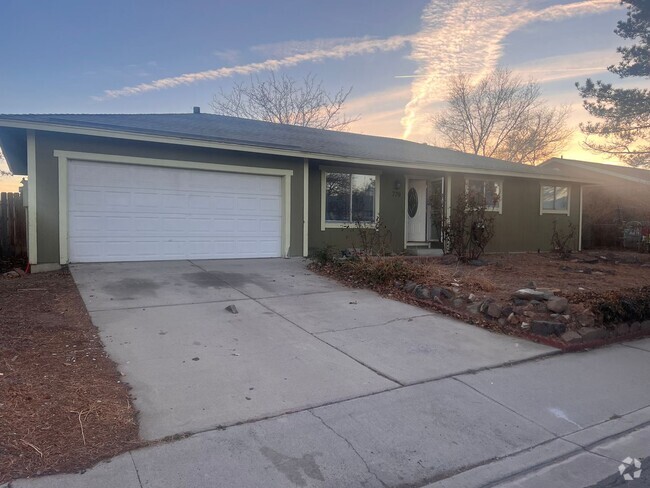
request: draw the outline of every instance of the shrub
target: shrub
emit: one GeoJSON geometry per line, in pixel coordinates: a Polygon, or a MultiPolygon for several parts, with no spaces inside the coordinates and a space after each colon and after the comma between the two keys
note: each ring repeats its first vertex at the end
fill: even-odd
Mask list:
{"type": "Polygon", "coordinates": [[[494,218],[487,215],[487,204],[484,197],[470,192],[463,192],[458,197],[455,205],[451,210],[451,214],[447,219],[443,220],[442,231],[446,252],[457,256],[460,261],[465,262],[478,259],[483,253],[487,245],[494,235],[494,218]]]}
{"type": "Polygon", "coordinates": [[[334,262],[337,256],[337,249],[330,245],[325,246],[327,247],[316,249],[311,256],[311,260],[316,264],[320,266],[324,266],[334,262]]]}
{"type": "Polygon", "coordinates": [[[347,226],[343,229],[348,230],[352,228],[356,231],[356,239],[351,242],[355,255],[361,255],[365,257],[374,256],[384,256],[390,252],[392,236],[392,234],[383,221],[379,214],[374,221],[370,223],[361,221],[357,219],[352,226],[347,226]],[[359,250],[355,244],[355,240],[358,240],[359,250]]]}
{"type": "Polygon", "coordinates": [[[569,222],[567,232],[558,229],[556,218],[553,222],[553,229],[551,239],[551,251],[559,254],[563,259],[567,259],[570,255],[572,251],[572,245],[574,241],[576,229],[572,222],[569,222]]]}

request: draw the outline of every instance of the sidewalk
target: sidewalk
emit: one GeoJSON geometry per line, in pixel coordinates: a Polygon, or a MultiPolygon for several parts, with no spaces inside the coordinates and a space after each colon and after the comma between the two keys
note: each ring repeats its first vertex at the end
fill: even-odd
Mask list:
{"type": "MultiPolygon", "coordinates": [[[[399,388],[333,404],[219,430],[211,430],[180,440],[126,453],[81,474],[56,476],[12,482],[10,488],[78,488],[210,487],[219,486],[242,487],[398,487],[468,488],[493,486],[569,488],[611,486],[648,486],[650,458],[635,481],[625,481],[617,469],[628,456],[643,461],[650,456],[650,339],[588,352],[561,355],[399,388]]],[[[623,473],[634,474],[633,465],[623,473]]]]}

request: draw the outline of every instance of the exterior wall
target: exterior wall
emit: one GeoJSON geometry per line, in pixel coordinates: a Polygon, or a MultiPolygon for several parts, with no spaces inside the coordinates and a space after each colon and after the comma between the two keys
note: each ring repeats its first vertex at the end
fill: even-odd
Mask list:
{"type": "MultiPolygon", "coordinates": [[[[53,150],[59,150],[149,158],[155,158],[231,165],[286,169],[294,170],[291,182],[290,256],[299,256],[303,254],[303,160],[298,158],[292,158],[186,146],[160,144],[43,132],[37,132],[35,140],[36,149],[37,231],[38,263],[59,263],[59,229],[58,160],[53,154],[53,150]]],[[[34,209],[30,208],[30,213],[34,214],[34,209]]]]}
{"type": "MultiPolygon", "coordinates": [[[[549,251],[551,246],[551,241],[553,221],[557,220],[559,229],[566,231],[570,221],[575,226],[576,232],[573,247],[578,249],[578,231],[580,219],[580,185],[575,183],[557,182],[524,178],[502,177],[485,177],[499,179],[503,181],[502,194],[502,214],[494,213],[495,221],[495,236],[488,245],[486,252],[500,252],[549,251]],[[570,189],[569,216],[560,214],[548,214],[540,215],[540,200],[541,184],[554,183],[561,185],[568,185],[570,189]]],[[[453,174],[451,187],[452,207],[460,193],[465,191],[465,177],[482,178],[478,175],[453,174]]]]}
{"type": "MultiPolygon", "coordinates": [[[[358,238],[356,229],[328,228],[321,230],[321,165],[341,167],[341,163],[335,163],[324,161],[310,160],[309,165],[309,247],[310,253],[317,249],[329,246],[342,249],[358,245],[358,238]]],[[[398,252],[403,251],[404,233],[404,188],[405,176],[402,171],[386,167],[373,168],[374,171],[380,171],[379,178],[379,185],[380,207],[379,214],[391,235],[390,246],[393,251],[398,252]],[[396,190],[396,183],[399,183],[400,188],[396,190]]],[[[352,171],[356,169],[363,174],[363,170],[357,165],[345,165],[352,171]]]]}

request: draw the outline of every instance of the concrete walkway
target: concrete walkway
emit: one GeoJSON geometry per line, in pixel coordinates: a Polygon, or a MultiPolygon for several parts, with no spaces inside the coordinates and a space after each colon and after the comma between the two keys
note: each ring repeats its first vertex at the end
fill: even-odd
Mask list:
{"type": "MultiPolygon", "coordinates": [[[[532,488],[633,487],[648,486],[650,470],[650,391],[647,373],[650,362],[650,339],[583,353],[557,355],[512,365],[405,386],[359,398],[203,433],[123,454],[82,474],[55,476],[13,482],[11,488],[131,488],[185,486],[199,488],[220,486],[247,487],[427,487],[431,488],[518,487],[532,488]],[[636,481],[626,481],[617,469],[627,457],[642,461],[642,471],[636,481]]],[[[635,475],[633,464],[622,473],[635,475]]]]}
{"type": "Polygon", "coordinates": [[[133,389],[143,439],[154,440],[177,434],[194,433],[299,411],[383,392],[408,385],[556,353],[555,349],[488,332],[400,302],[385,299],[372,292],[347,288],[308,271],[302,259],[266,259],[73,265],[70,269],[108,352],[133,389]],[[228,305],[236,305],[237,315],[225,310],[228,305]]]}

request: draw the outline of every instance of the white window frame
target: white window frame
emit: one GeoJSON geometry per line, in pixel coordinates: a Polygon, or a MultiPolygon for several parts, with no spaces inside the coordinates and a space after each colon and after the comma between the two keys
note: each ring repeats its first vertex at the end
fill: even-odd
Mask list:
{"type": "MultiPolygon", "coordinates": [[[[567,184],[559,184],[544,182],[540,183],[540,215],[548,214],[565,215],[570,216],[571,200],[571,186],[567,184]],[[567,206],[566,210],[544,209],[543,205],[544,201],[543,197],[544,195],[544,187],[553,187],[557,189],[558,187],[567,188],[567,206]]],[[[553,191],[556,193],[556,190],[553,191]]]]}
{"type": "Polygon", "coordinates": [[[333,228],[346,228],[354,225],[354,221],[346,222],[328,222],[326,219],[326,182],[327,174],[338,173],[353,175],[374,176],[375,180],[374,205],[374,214],[372,222],[363,222],[363,224],[374,225],[374,219],[376,219],[380,211],[380,178],[381,172],[371,170],[336,167],[320,166],[321,178],[321,230],[333,228]]]}
{"type": "Polygon", "coordinates": [[[499,200],[497,206],[486,206],[486,211],[491,212],[495,212],[502,215],[504,192],[503,180],[494,178],[487,178],[478,176],[476,177],[465,177],[465,191],[467,195],[469,192],[469,181],[479,181],[496,183],[499,188],[499,200]]]}

